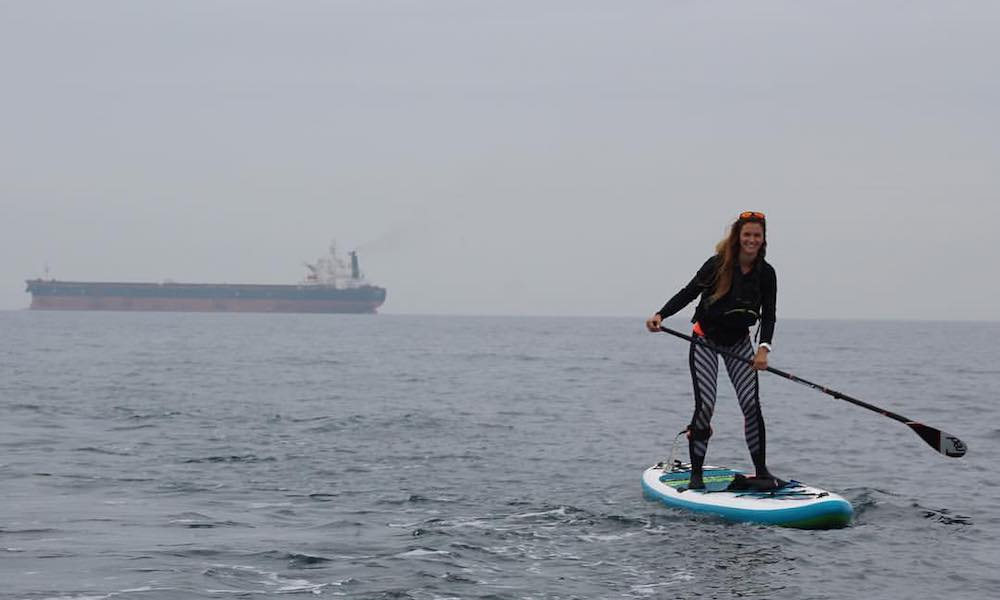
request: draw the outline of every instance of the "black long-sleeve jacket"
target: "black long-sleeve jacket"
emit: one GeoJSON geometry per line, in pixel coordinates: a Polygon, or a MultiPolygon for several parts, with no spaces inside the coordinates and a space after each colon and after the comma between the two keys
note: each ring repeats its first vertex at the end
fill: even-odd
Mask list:
{"type": "Polygon", "coordinates": [[[714,289],[714,280],[720,256],[716,255],[708,259],[689,283],[672,297],[658,312],[664,319],[679,312],[701,294],[701,300],[691,322],[699,322],[706,336],[714,342],[725,345],[735,344],[749,333],[748,315],[760,316],[760,342],[771,343],[776,320],[776,273],[772,266],[763,259],[758,260],[750,272],[743,274],[739,268],[735,269],[732,286],[728,293],[713,303],[708,300],[714,289]]]}

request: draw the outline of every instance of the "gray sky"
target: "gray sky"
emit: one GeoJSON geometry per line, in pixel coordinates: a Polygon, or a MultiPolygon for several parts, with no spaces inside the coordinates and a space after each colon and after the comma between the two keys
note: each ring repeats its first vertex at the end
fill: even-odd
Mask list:
{"type": "Polygon", "coordinates": [[[390,290],[384,313],[633,315],[642,320],[688,280],[741,209],[763,210],[769,217],[769,258],[779,274],[778,318],[998,319],[997,229],[1000,213],[1000,4],[994,2],[884,1],[435,1],[64,1],[0,1],[0,310],[28,306],[23,280],[44,274],[63,279],[269,283],[296,283],[333,238],[344,248],[358,247],[368,278],[390,290]]]}

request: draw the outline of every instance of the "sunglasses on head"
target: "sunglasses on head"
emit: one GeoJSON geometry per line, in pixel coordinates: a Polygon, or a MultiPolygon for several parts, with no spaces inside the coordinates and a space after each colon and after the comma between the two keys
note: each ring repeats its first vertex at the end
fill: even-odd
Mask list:
{"type": "Polygon", "coordinates": [[[764,221],[765,217],[764,213],[755,211],[745,211],[740,214],[739,217],[740,220],[759,220],[764,221]]]}

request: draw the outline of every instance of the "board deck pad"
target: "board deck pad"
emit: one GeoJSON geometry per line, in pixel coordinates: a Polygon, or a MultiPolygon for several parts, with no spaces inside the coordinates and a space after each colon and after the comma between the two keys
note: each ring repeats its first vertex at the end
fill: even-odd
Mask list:
{"type": "MultiPolygon", "coordinates": [[[[716,492],[725,491],[732,482],[738,472],[730,469],[707,469],[703,471],[703,481],[705,485],[705,491],[710,492],[716,492]]],[[[690,482],[690,469],[674,473],[669,472],[660,476],[660,481],[665,484],[677,489],[686,489],[690,482]]]]}
{"type": "Polygon", "coordinates": [[[724,467],[705,467],[703,473],[704,489],[690,490],[690,465],[677,461],[670,466],[660,463],[646,470],[643,475],[643,492],[648,499],[657,500],[668,506],[695,512],[713,514],[732,521],[753,522],[800,528],[834,528],[848,525],[853,515],[853,508],[845,499],[836,494],[795,481],[773,490],[728,490],[729,486],[740,471],[724,467]]]}

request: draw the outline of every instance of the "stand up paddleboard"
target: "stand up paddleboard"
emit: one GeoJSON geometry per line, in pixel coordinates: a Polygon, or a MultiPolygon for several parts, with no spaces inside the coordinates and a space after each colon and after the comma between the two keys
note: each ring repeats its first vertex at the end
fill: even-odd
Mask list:
{"type": "Polygon", "coordinates": [[[661,462],[645,471],[641,480],[645,498],[659,501],[668,506],[722,517],[732,521],[751,522],[807,529],[820,529],[844,527],[850,523],[854,509],[849,502],[836,494],[794,481],[769,490],[747,489],[753,487],[754,480],[749,480],[739,471],[723,467],[705,466],[703,470],[705,489],[691,490],[687,488],[690,481],[690,465],[675,460],[671,466],[661,462]]]}

